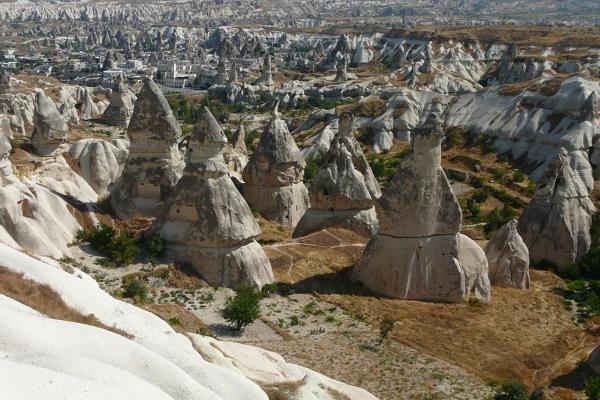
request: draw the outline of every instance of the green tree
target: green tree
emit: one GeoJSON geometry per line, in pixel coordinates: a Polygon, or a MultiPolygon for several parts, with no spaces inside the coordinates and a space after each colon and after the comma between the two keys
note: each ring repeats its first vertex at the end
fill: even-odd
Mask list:
{"type": "Polygon", "coordinates": [[[262,297],[261,293],[257,291],[255,287],[246,283],[242,283],[236,290],[235,296],[229,299],[226,303],[223,313],[225,320],[233,326],[236,331],[243,331],[247,325],[251,324],[255,320],[260,317],[260,301],[262,297]]]}

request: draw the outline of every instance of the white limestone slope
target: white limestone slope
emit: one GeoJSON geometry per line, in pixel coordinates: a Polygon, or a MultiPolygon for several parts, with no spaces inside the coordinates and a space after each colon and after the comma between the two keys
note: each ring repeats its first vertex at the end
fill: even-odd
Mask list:
{"type": "Polygon", "coordinates": [[[449,107],[445,125],[465,128],[474,133],[487,135],[494,139],[494,145],[499,152],[511,152],[513,159],[523,158],[536,168],[532,174],[534,179],[539,179],[549,164],[562,146],[571,151],[588,149],[600,135],[600,128],[592,121],[587,121],[582,114],[586,101],[593,92],[600,93],[600,88],[597,82],[577,77],[571,77],[563,82],[559,90],[554,95],[549,96],[525,90],[516,96],[504,95],[496,91],[484,91],[460,96],[456,102],[449,107]]]}
{"type": "Polygon", "coordinates": [[[373,396],[363,390],[346,385],[287,362],[277,355],[245,345],[222,342],[192,334],[192,339],[177,333],[165,322],[154,315],[127,303],[115,299],[100,289],[92,278],[78,270],[68,274],[52,261],[35,259],[0,243],[0,257],[2,265],[13,271],[23,273],[25,278],[47,285],[61,296],[67,305],[83,314],[94,314],[104,325],[117,327],[133,336],[133,340],[101,328],[48,318],[21,304],[4,296],[0,296],[0,381],[4,395],[8,392],[10,400],[63,399],[118,399],[145,398],[149,399],[264,400],[269,399],[259,385],[291,385],[298,388],[290,398],[300,400],[335,400],[335,393],[342,393],[352,400],[374,400],[373,396]]]}

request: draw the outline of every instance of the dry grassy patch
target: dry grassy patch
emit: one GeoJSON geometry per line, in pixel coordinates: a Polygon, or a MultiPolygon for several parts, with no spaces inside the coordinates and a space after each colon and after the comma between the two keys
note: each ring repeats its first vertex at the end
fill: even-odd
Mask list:
{"type": "Polygon", "coordinates": [[[212,336],[213,334],[211,330],[204,324],[202,320],[193,313],[184,307],[178,304],[149,304],[142,307],[170,324],[174,330],[180,333],[190,332],[193,333],[197,333],[206,336],[212,336]]]}
{"type": "Polygon", "coordinates": [[[496,380],[519,379],[532,388],[549,384],[552,379],[569,371],[597,345],[597,340],[572,322],[572,317],[562,304],[562,298],[554,290],[565,283],[551,273],[542,271],[532,271],[532,289],[527,291],[512,289],[493,288],[491,304],[479,307],[462,304],[442,304],[379,298],[372,296],[349,296],[337,294],[321,295],[322,299],[346,309],[357,309],[375,326],[384,315],[397,321],[391,336],[395,340],[459,366],[483,378],[496,380]]]}
{"type": "Polygon", "coordinates": [[[94,326],[103,329],[108,330],[130,339],[134,337],[129,334],[117,328],[107,326],[100,321],[92,314],[88,315],[84,315],[66,305],[58,293],[52,290],[49,286],[38,283],[28,279],[21,274],[0,266],[0,293],[30,307],[35,310],[51,318],[94,326]]]}
{"type": "Polygon", "coordinates": [[[280,225],[266,219],[259,215],[255,214],[255,217],[263,233],[257,237],[256,240],[263,244],[267,244],[284,241],[290,239],[293,232],[293,228],[288,226],[280,225]]]}

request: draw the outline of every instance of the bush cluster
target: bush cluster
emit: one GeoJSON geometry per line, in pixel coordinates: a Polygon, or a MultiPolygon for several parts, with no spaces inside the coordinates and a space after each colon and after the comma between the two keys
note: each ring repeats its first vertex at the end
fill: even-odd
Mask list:
{"type": "Polygon", "coordinates": [[[496,389],[495,393],[492,398],[494,400],[530,400],[530,395],[528,391],[525,386],[521,383],[513,380],[503,383],[496,389]]]}
{"type": "Polygon", "coordinates": [[[80,242],[89,242],[94,249],[100,252],[109,260],[111,264],[119,266],[127,266],[133,262],[138,252],[138,248],[135,240],[130,232],[124,232],[117,234],[114,229],[105,224],[101,223],[92,228],[78,230],[74,238],[80,242]]]}

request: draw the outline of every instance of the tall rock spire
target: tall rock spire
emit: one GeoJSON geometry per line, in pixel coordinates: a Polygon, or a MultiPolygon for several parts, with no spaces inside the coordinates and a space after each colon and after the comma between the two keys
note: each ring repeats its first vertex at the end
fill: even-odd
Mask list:
{"type": "Polygon", "coordinates": [[[258,210],[267,218],[284,225],[295,226],[298,222],[308,207],[309,203],[308,191],[302,181],[305,164],[304,159],[288,129],[286,123],[280,118],[276,104],[273,110],[273,117],[264,131],[256,148],[244,170],[243,177],[245,182],[243,193],[250,206],[258,210]]]}
{"type": "MultiPolygon", "coordinates": [[[[347,142],[342,134],[338,132],[334,138],[327,154],[326,165],[316,175],[310,187],[310,195],[311,207],[303,216],[293,233],[294,237],[304,236],[315,231],[330,227],[336,227],[351,230],[364,236],[372,236],[378,231],[377,215],[374,206],[379,189],[376,182],[376,191],[365,176],[373,175],[367,163],[368,172],[364,176],[355,166],[353,160],[354,156],[349,150],[347,142]]],[[[351,114],[343,114],[342,119],[352,118],[351,114]]]]}
{"type": "Polygon", "coordinates": [[[472,295],[489,302],[491,296],[487,262],[484,251],[469,238],[459,233],[462,222],[461,209],[441,166],[441,144],[444,134],[440,120],[433,112],[424,125],[415,132],[412,145],[412,153],[403,159],[377,205],[377,213],[379,221],[379,232],[369,243],[361,259],[354,268],[353,276],[372,290],[395,298],[451,302],[464,302],[472,295]]]}
{"type": "Polygon", "coordinates": [[[68,133],[68,126],[65,120],[58,110],[53,100],[46,96],[41,90],[36,93],[34,104],[33,132],[31,138],[31,142],[36,151],[41,154],[47,155],[55,152],[62,143],[66,140],[68,133]]]}
{"type": "Polygon", "coordinates": [[[178,148],[181,131],[168,103],[158,86],[150,79],[146,79],[135,104],[134,111],[129,124],[128,131],[130,146],[128,159],[122,176],[116,186],[111,198],[111,203],[120,218],[147,217],[156,216],[162,203],[167,199],[181,176],[184,166],[183,158],[178,148]]]}
{"type": "Polygon", "coordinates": [[[249,282],[259,287],[274,281],[270,263],[261,247],[254,239],[261,231],[252,214],[249,207],[234,185],[227,172],[227,168],[223,160],[223,152],[227,140],[218,123],[205,106],[190,137],[187,163],[182,177],[176,186],[165,207],[151,228],[149,234],[158,234],[167,242],[167,255],[181,262],[188,262],[210,285],[221,285],[236,287],[243,282],[249,282]]]}
{"type": "Polygon", "coordinates": [[[127,87],[124,82],[122,75],[117,75],[115,88],[111,95],[110,102],[103,114],[102,119],[109,124],[123,127],[127,127],[133,113],[133,101],[127,87]]]}

